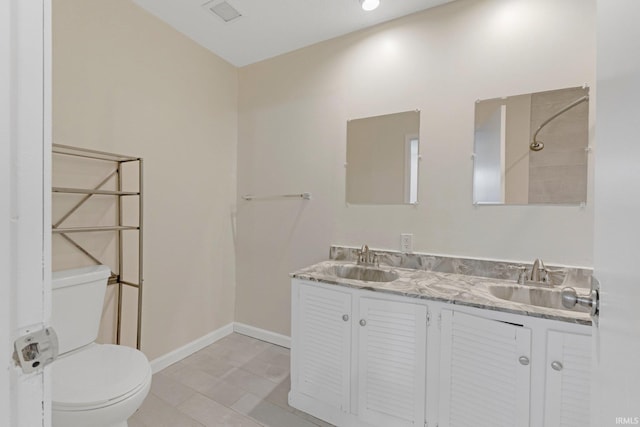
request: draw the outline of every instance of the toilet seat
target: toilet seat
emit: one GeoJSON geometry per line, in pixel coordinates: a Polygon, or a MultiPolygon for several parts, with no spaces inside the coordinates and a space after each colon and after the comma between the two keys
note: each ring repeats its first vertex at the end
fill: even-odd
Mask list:
{"type": "Polygon", "coordinates": [[[112,405],[127,399],[149,385],[152,374],[150,365],[144,354],[139,351],[129,347],[106,344],[93,344],[63,356],[52,364],[52,375],[53,379],[52,398],[53,409],[60,411],[85,411],[112,405]]]}

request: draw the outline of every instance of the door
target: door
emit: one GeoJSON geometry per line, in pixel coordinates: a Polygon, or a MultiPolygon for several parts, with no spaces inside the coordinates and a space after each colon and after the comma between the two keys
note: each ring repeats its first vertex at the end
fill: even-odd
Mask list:
{"type": "Polygon", "coordinates": [[[592,427],[623,425],[640,425],[640,371],[638,367],[640,350],[640,267],[640,228],[637,223],[640,216],[640,145],[637,138],[640,133],[640,104],[638,96],[640,92],[640,27],[637,19],[640,14],[640,3],[636,0],[597,0],[597,81],[596,108],[597,112],[594,187],[594,274],[599,280],[601,288],[600,320],[598,325],[594,325],[594,346],[592,353],[595,369],[592,398],[592,427]]]}
{"type": "Polygon", "coordinates": [[[51,402],[50,385],[48,368],[32,374],[23,374],[12,360],[13,342],[19,336],[42,328],[50,319],[50,168],[50,95],[50,50],[48,44],[50,37],[50,2],[46,0],[0,0],[0,207],[2,214],[0,225],[0,269],[2,276],[0,293],[0,425],[15,427],[49,426],[51,402]]]}
{"type": "Polygon", "coordinates": [[[544,391],[545,405],[545,427],[583,427],[589,425],[590,419],[591,344],[592,340],[590,335],[586,335],[566,332],[549,331],[547,336],[546,373],[546,382],[544,391]]]}
{"type": "Polygon", "coordinates": [[[521,326],[443,309],[441,316],[441,341],[439,423],[439,427],[529,427],[530,378],[531,331],[521,326]]]}
{"type": "Polygon", "coordinates": [[[292,384],[296,391],[306,395],[333,408],[337,408],[345,412],[349,412],[350,386],[351,330],[351,294],[337,290],[329,290],[316,285],[299,284],[298,289],[298,299],[294,314],[293,331],[292,359],[293,363],[292,384]]]}
{"type": "Polygon", "coordinates": [[[371,425],[386,427],[423,426],[425,414],[425,383],[427,324],[427,307],[423,305],[390,301],[361,297],[359,301],[359,315],[357,320],[358,340],[358,417],[371,425]]]}

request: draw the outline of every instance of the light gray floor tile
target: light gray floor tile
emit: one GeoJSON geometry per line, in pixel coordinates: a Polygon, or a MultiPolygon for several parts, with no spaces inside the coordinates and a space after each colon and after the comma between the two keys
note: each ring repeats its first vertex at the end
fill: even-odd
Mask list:
{"type": "Polygon", "coordinates": [[[283,358],[288,362],[290,357],[290,349],[283,347],[275,345],[270,345],[270,346],[260,353],[259,353],[257,357],[268,360],[283,358]]]}
{"type": "Polygon", "coordinates": [[[288,411],[295,411],[288,403],[288,394],[290,390],[290,377],[287,370],[287,377],[278,384],[274,390],[265,397],[265,401],[266,400],[279,406],[288,411]]]}
{"type": "Polygon", "coordinates": [[[184,359],[181,363],[203,371],[210,375],[220,378],[237,366],[233,364],[226,359],[212,356],[207,348],[206,348],[184,359]]]}
{"type": "Polygon", "coordinates": [[[278,383],[282,381],[289,374],[290,364],[288,355],[276,354],[270,354],[263,356],[263,352],[243,365],[241,368],[262,377],[278,383]]]}
{"type": "Polygon", "coordinates": [[[185,364],[196,367],[210,363],[211,357],[208,352],[203,349],[183,359],[180,363],[185,364]]]}
{"type": "Polygon", "coordinates": [[[162,373],[166,375],[169,375],[177,370],[182,368],[183,366],[184,368],[184,363],[181,361],[179,361],[167,367],[162,370],[162,373]]]}
{"type": "Polygon", "coordinates": [[[198,368],[205,372],[216,377],[221,378],[223,377],[236,367],[238,367],[227,359],[210,356],[209,355],[208,364],[200,364],[198,368]]]}
{"type": "Polygon", "coordinates": [[[180,410],[189,416],[199,421],[203,424],[208,427],[259,427],[259,425],[249,418],[242,415],[204,396],[197,394],[178,406],[180,410]]]}
{"type": "Polygon", "coordinates": [[[236,334],[232,334],[203,350],[207,352],[211,356],[215,358],[225,360],[233,365],[237,367],[242,366],[267,348],[272,345],[262,341],[236,334]]]}
{"type": "Polygon", "coordinates": [[[258,396],[263,398],[270,394],[276,387],[277,383],[268,380],[264,378],[240,368],[236,368],[222,378],[231,384],[241,388],[258,396]]]}
{"type": "Polygon", "coordinates": [[[236,427],[332,427],[332,425],[288,406],[290,353],[288,349],[234,333],[155,374],[153,379],[151,392],[141,407],[129,421],[129,427],[201,427],[205,426],[236,427]]]}
{"type": "Polygon", "coordinates": [[[319,419],[311,415],[301,411],[294,409],[293,412],[296,415],[320,427],[335,427],[334,425],[319,419]]]}
{"type": "Polygon", "coordinates": [[[266,401],[262,400],[248,413],[248,415],[266,427],[317,427],[316,425],[278,406],[266,401]]]}
{"type": "Polygon", "coordinates": [[[132,418],[133,422],[142,423],[142,425],[150,427],[202,427],[203,425],[181,412],[175,407],[168,404],[153,394],[149,394],[140,409],[136,412],[132,418]]]}
{"type": "Polygon", "coordinates": [[[225,406],[230,407],[244,395],[247,393],[245,390],[224,380],[221,380],[216,383],[210,388],[202,392],[202,394],[225,406]]]}
{"type": "Polygon", "coordinates": [[[253,394],[249,393],[245,393],[240,399],[231,406],[232,409],[238,412],[246,415],[252,411],[263,399],[253,394]]]}
{"type": "Polygon", "coordinates": [[[185,385],[201,392],[205,391],[212,387],[215,383],[219,381],[219,378],[210,375],[203,371],[186,364],[184,366],[169,374],[168,376],[185,385]]]}
{"type": "Polygon", "coordinates": [[[197,392],[195,390],[185,385],[177,380],[162,373],[158,373],[153,376],[151,388],[151,393],[152,393],[168,403],[174,406],[178,405],[183,402],[197,392]]]}

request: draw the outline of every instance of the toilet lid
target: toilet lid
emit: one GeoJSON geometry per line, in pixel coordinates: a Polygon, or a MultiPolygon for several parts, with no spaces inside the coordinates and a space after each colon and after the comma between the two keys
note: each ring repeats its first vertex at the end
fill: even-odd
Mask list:
{"type": "Polygon", "coordinates": [[[52,390],[54,406],[75,407],[88,407],[104,405],[117,401],[125,395],[139,388],[144,383],[150,379],[151,369],[149,362],[143,353],[130,347],[114,345],[105,345],[93,344],[86,348],[58,359],[52,365],[52,371],[53,383],[52,390]]]}

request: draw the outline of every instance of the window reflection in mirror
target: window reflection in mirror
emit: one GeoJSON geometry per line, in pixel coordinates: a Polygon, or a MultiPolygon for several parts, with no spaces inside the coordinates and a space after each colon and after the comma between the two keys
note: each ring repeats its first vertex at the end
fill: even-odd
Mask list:
{"type": "Polygon", "coordinates": [[[474,167],[473,193],[475,204],[578,204],[586,202],[587,189],[588,131],[588,88],[577,87],[478,101],[475,110],[474,167]]]}
{"type": "Polygon", "coordinates": [[[353,204],[415,204],[418,200],[419,137],[420,111],[409,111],[400,113],[350,120],[347,124],[347,158],[346,181],[346,202],[353,204]]]}

